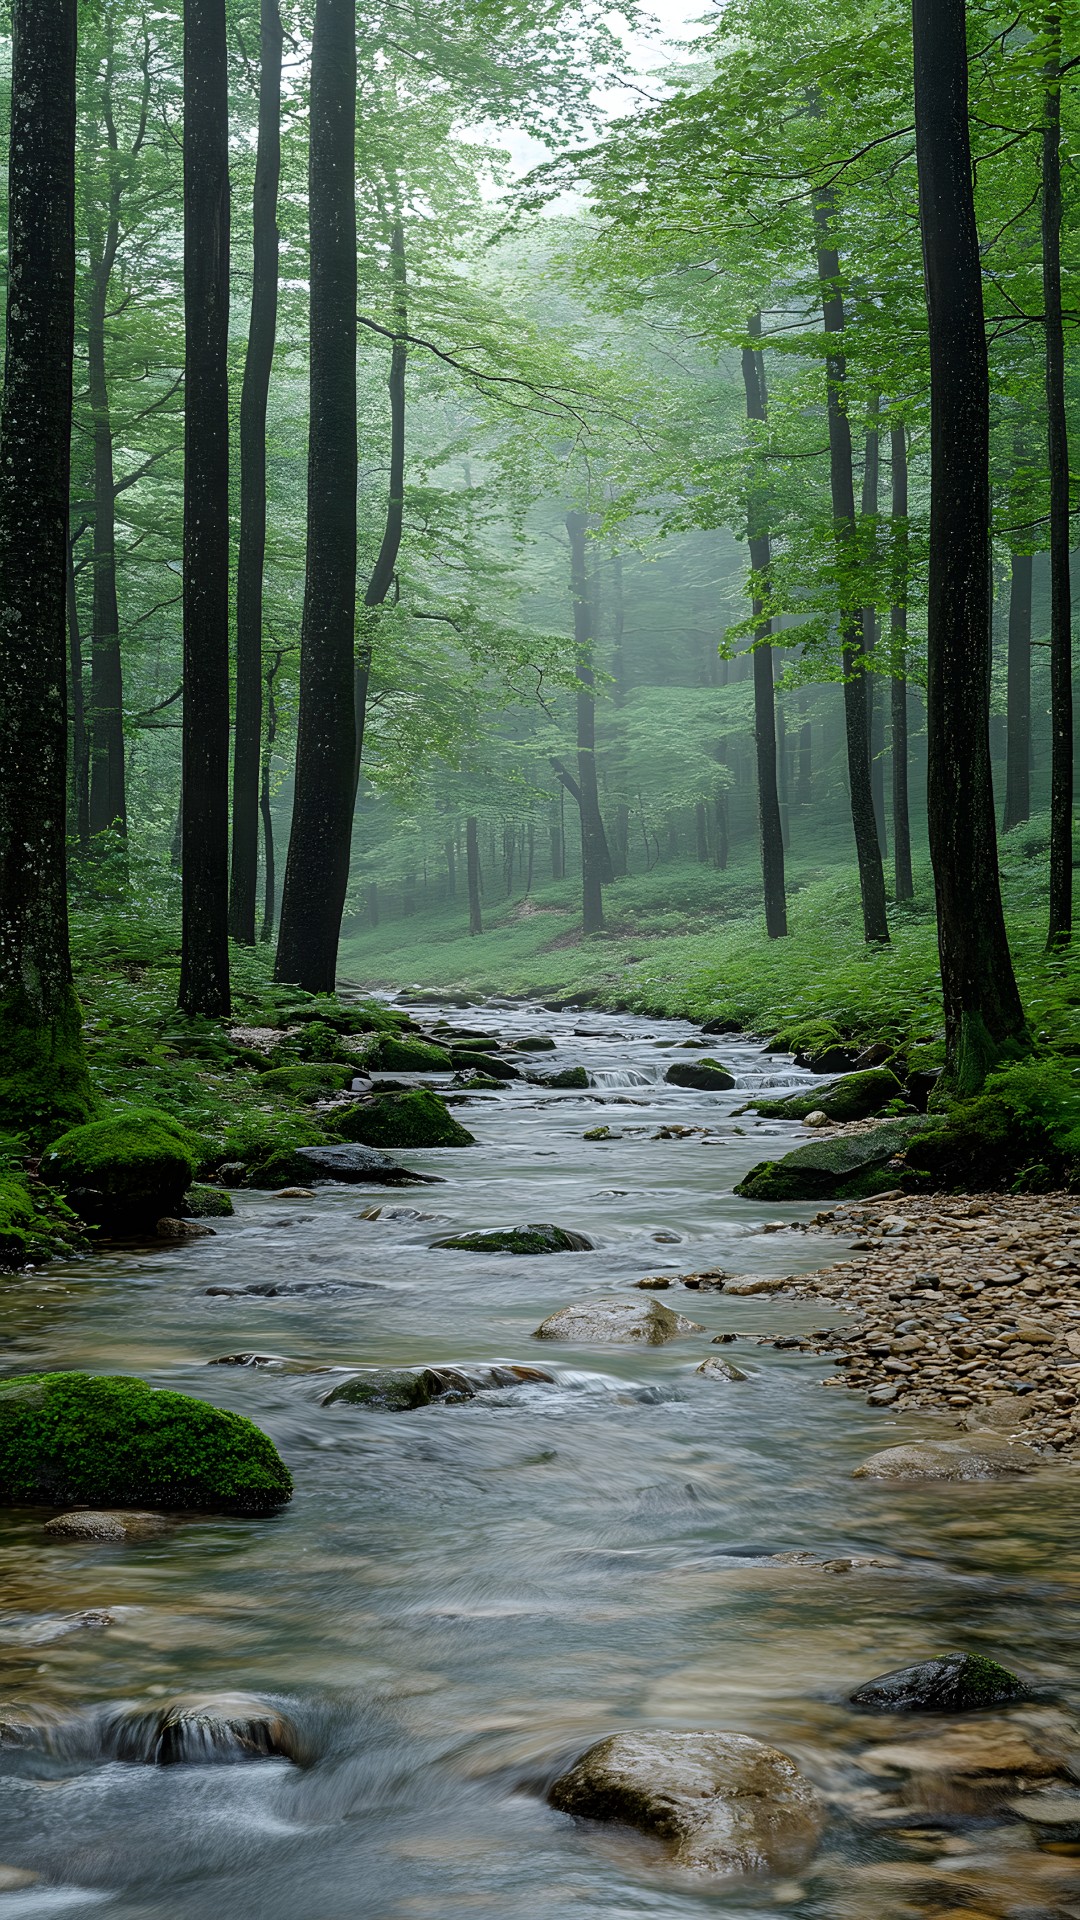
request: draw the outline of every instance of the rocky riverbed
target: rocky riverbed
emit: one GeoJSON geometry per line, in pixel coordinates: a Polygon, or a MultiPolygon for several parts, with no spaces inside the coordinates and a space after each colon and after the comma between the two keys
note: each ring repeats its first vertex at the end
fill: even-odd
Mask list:
{"type": "Polygon", "coordinates": [[[829,1355],[838,1371],[829,1382],[865,1392],[871,1405],[934,1409],[955,1413],[966,1428],[992,1427],[1047,1452],[1075,1455],[1080,1449],[1080,1199],[1072,1195],[958,1197],[887,1194],[869,1202],[836,1204],[793,1232],[856,1237],[850,1259],[792,1279],[789,1290],[794,1297],[826,1300],[845,1310],[845,1319],[801,1344],[829,1355]]]}

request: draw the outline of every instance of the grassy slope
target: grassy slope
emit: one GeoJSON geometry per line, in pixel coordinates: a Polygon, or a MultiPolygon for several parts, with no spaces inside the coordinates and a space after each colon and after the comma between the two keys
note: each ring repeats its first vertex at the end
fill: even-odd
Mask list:
{"type": "MultiPolygon", "coordinates": [[[[537,887],[527,903],[518,898],[485,906],[486,933],[470,941],[461,904],[393,921],[345,940],[341,973],[370,987],[414,985],[557,996],[586,991],[597,1004],[700,1019],[730,1014],[748,1030],[766,1033],[804,1018],[826,1019],[854,1037],[926,1039],[939,1033],[942,1015],[929,872],[920,872],[915,906],[893,912],[893,944],[886,950],[868,950],[861,937],[857,885],[849,863],[825,863],[791,862],[790,938],[770,943],[762,932],[757,868],[747,864],[720,874],[696,865],[664,865],[651,875],[624,880],[607,892],[609,931],[588,941],[581,939],[575,883],[537,887]]],[[[1015,959],[1032,1025],[1060,1043],[1080,1042],[1080,960],[1075,954],[1045,955],[1044,863],[1031,853],[1038,840],[1012,837],[1003,859],[1003,877],[1015,959]]]]}

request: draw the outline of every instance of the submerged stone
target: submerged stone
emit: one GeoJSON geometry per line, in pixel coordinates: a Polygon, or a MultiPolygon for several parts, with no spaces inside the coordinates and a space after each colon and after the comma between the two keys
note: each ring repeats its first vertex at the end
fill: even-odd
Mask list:
{"type": "Polygon", "coordinates": [[[139,1379],[68,1372],[16,1376],[0,1383],[0,1500],[13,1504],[233,1512],[255,1514],[275,1511],[292,1497],[292,1479],[269,1438],[249,1420],[184,1394],[154,1389],[139,1379]]]}
{"type": "Polygon", "coordinates": [[[682,1335],[705,1331],[699,1324],[652,1298],[636,1301],[617,1298],[601,1298],[563,1307],[547,1317],[535,1331],[534,1338],[599,1343],[636,1343],[660,1345],[682,1335]]]}
{"type": "Polygon", "coordinates": [[[481,1253],[525,1255],[551,1254],[593,1250],[593,1242],[584,1235],[549,1223],[532,1223],[508,1229],[481,1230],[441,1238],[432,1243],[433,1247],[481,1253]]]}
{"type": "Polygon", "coordinates": [[[820,1798],[788,1756],[742,1733],[631,1731],[600,1741],[552,1785],[548,1798],[555,1809],[576,1816],[638,1828],[669,1843],[675,1865],[729,1875],[791,1871],[803,1866],[815,1849],[824,1819],[820,1798]]]}
{"type": "Polygon", "coordinates": [[[859,1687],[850,1697],[853,1705],[884,1712],[947,1713],[976,1710],[1027,1699],[1030,1693],[1022,1681],[998,1663],[977,1655],[955,1653],[887,1673],[859,1687]]]}
{"type": "Polygon", "coordinates": [[[234,1694],[180,1696],[165,1704],[113,1710],[102,1717],[102,1756],[130,1764],[170,1766],[181,1764],[228,1764],[279,1757],[301,1763],[308,1758],[295,1727],[278,1706],[242,1692],[234,1694]]]}
{"type": "Polygon", "coordinates": [[[854,1470],[853,1477],[892,1480],[915,1480],[966,1481],[989,1480],[1032,1471],[1035,1461],[1026,1449],[990,1440],[978,1445],[927,1442],[900,1445],[878,1452],[854,1470]]]}

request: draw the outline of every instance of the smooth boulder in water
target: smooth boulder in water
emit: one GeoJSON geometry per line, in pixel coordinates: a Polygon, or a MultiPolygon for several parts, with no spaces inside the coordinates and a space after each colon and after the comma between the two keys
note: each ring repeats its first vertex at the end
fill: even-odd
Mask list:
{"type": "Polygon", "coordinates": [[[850,1697],[851,1704],[881,1712],[934,1713],[947,1714],[988,1708],[1029,1699],[1029,1691],[1022,1681],[1001,1665],[984,1657],[963,1653],[955,1653],[886,1673],[859,1687],[850,1697]]]}
{"type": "Polygon", "coordinates": [[[246,1418],[185,1394],[155,1389],[137,1378],[67,1372],[16,1376],[0,1382],[0,1500],[11,1504],[206,1511],[258,1514],[276,1511],[292,1497],[292,1478],[267,1435],[246,1418]]]}
{"type": "Polygon", "coordinates": [[[589,1076],[585,1068],[579,1065],[563,1069],[549,1075],[535,1076],[537,1083],[553,1090],[586,1090],[591,1084],[589,1076]]]}
{"type": "Polygon", "coordinates": [[[546,1318],[535,1331],[534,1338],[580,1342],[664,1344],[681,1335],[705,1331],[702,1326],[653,1298],[634,1301],[617,1298],[601,1299],[580,1302],[561,1308],[546,1318]]]}
{"type": "Polygon", "coordinates": [[[892,1101],[904,1099],[905,1087],[888,1067],[876,1067],[853,1073],[810,1092],[758,1099],[751,1103],[761,1116],[808,1120],[818,1109],[836,1123],[852,1122],[879,1115],[892,1101]]]}
{"type": "Polygon", "coordinates": [[[400,1150],[467,1146],[475,1144],[475,1137],[452,1116],[444,1100],[428,1088],[411,1088],[398,1091],[378,1093],[350,1106],[337,1109],[328,1117],[332,1130],[344,1140],[382,1149],[400,1150]]]}
{"type": "Polygon", "coordinates": [[[251,1183],[271,1189],[293,1183],[337,1181],[351,1184],[366,1183],[392,1186],[441,1183],[439,1176],[415,1173],[399,1165],[374,1148],[357,1143],[299,1147],[274,1158],[251,1183]]]}
{"type": "Polygon", "coordinates": [[[695,1368],[696,1373],[710,1380],[721,1380],[731,1382],[743,1382],[749,1377],[741,1369],[718,1356],[710,1356],[695,1368]]]}
{"type": "Polygon", "coordinates": [[[277,1706],[244,1693],[181,1696],[165,1704],[119,1710],[105,1720],[103,1745],[108,1756],[122,1762],[165,1766],[183,1764],[229,1764],[278,1757],[301,1763],[306,1759],[296,1728],[277,1706]]]}
{"type": "Polygon", "coordinates": [[[876,1453],[854,1470],[853,1477],[886,1480],[936,1480],[950,1482],[990,1480],[1033,1471],[1034,1459],[1026,1449],[991,1440],[977,1445],[930,1442],[903,1444],[876,1453]]]}
{"type": "Polygon", "coordinates": [[[44,1532],[49,1538],[107,1543],[128,1542],[158,1537],[168,1529],[171,1523],[165,1514],[136,1510],[99,1510],[81,1509],[55,1516],[44,1524],[44,1532]]]}
{"type": "Polygon", "coordinates": [[[695,1062],[678,1062],[669,1067],[664,1076],[667,1084],[689,1089],[708,1091],[728,1091],[734,1089],[736,1082],[734,1076],[717,1061],[709,1057],[695,1062]]]}
{"type": "Polygon", "coordinates": [[[342,1403],[386,1411],[410,1411],[437,1401],[460,1402],[473,1399],[483,1392],[529,1384],[554,1384],[554,1376],[538,1368],[509,1363],[460,1368],[442,1366],[415,1371],[399,1369],[376,1369],[359,1374],[335,1387],[324,1399],[323,1405],[342,1403]]]}
{"type": "Polygon", "coordinates": [[[584,1235],[549,1223],[531,1223],[508,1229],[491,1229],[442,1237],[432,1243],[433,1247],[480,1253],[527,1255],[552,1254],[594,1250],[593,1242],[584,1235]]]}
{"type": "Polygon", "coordinates": [[[814,1853],[824,1815],[818,1795],[788,1756],[742,1733],[660,1730],[619,1733],[597,1743],[549,1789],[549,1801],[557,1810],[580,1817],[634,1827],[668,1842],[674,1863],[681,1867],[731,1875],[799,1870],[814,1853]]]}

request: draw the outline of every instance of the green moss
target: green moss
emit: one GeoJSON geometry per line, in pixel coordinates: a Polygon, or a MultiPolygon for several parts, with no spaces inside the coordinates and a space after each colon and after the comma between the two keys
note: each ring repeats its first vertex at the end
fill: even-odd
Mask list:
{"type": "Polygon", "coordinates": [[[328,1138],[326,1129],[305,1113],[286,1111],[270,1114],[259,1111],[248,1111],[239,1115],[226,1129],[223,1148],[217,1162],[218,1168],[235,1169],[236,1178],[229,1177],[231,1184],[249,1184],[255,1186],[286,1184],[286,1178],[279,1180],[274,1170],[280,1164],[288,1164],[297,1148],[325,1144],[328,1138]]]}
{"type": "Polygon", "coordinates": [[[235,1215],[235,1208],[229,1194],[220,1187],[196,1182],[187,1192],[184,1203],[184,1216],[194,1218],[225,1218],[235,1215]]]}
{"type": "Polygon", "coordinates": [[[340,1384],[324,1400],[323,1405],[341,1403],[389,1411],[408,1411],[430,1404],[432,1397],[422,1374],[404,1370],[380,1369],[359,1375],[340,1384]]]}
{"type": "Polygon", "coordinates": [[[65,995],[59,1010],[51,1020],[43,1020],[29,996],[21,988],[0,997],[0,1129],[23,1135],[34,1145],[42,1144],[62,1130],[83,1124],[95,1108],[83,1048],[81,1011],[73,987],[65,995]]]}
{"type": "Polygon", "coordinates": [[[759,1114],[769,1117],[804,1119],[809,1113],[819,1110],[838,1122],[854,1121],[880,1114],[891,1102],[903,1097],[904,1089],[894,1073],[888,1068],[876,1068],[848,1075],[826,1087],[781,1098],[760,1100],[752,1103],[759,1114]]]}
{"type": "Polygon", "coordinates": [[[588,1088],[590,1084],[588,1073],[584,1067],[578,1066],[565,1069],[543,1077],[543,1084],[551,1089],[562,1090],[574,1090],[588,1088]]]}
{"type": "Polygon", "coordinates": [[[70,1131],[54,1142],[41,1161],[42,1178],[62,1191],[83,1218],[111,1226],[139,1225],[177,1211],[197,1168],[197,1146],[187,1131],[171,1116],[154,1109],[129,1109],[70,1131]]]}
{"type": "Polygon", "coordinates": [[[337,1109],[328,1119],[329,1128],[340,1138],[384,1149],[403,1149],[433,1147],[457,1147],[475,1144],[474,1136],[454,1119],[443,1100],[428,1088],[413,1088],[399,1092],[379,1094],[354,1106],[337,1109]]]}
{"type": "Polygon", "coordinates": [[[293,1038],[291,1045],[300,1059],[307,1062],[349,1064],[355,1058],[344,1045],[339,1033],[325,1021],[314,1021],[303,1027],[300,1033],[293,1038]]]}
{"type": "Polygon", "coordinates": [[[957,1706],[973,1708],[988,1707],[1012,1700],[1022,1700],[1028,1697],[1028,1690],[1020,1679],[999,1663],[979,1655],[966,1654],[958,1679],[957,1706]]]}
{"type": "Polygon", "coordinates": [[[770,1201],[796,1201],[843,1197],[865,1197],[901,1184],[897,1172],[886,1165],[895,1155],[904,1153],[914,1136],[929,1125],[923,1118],[889,1120],[868,1133],[812,1142],[777,1161],[762,1162],[755,1166],[734,1191],[742,1198],[770,1201]]]}
{"type": "Polygon", "coordinates": [[[260,1513],[277,1509],[291,1497],[292,1479],[268,1437],[249,1420],[186,1395],[153,1389],[140,1379],[72,1373],[22,1375],[0,1383],[0,1495],[6,1502],[57,1505],[78,1504],[260,1513]]]}
{"type": "Polygon", "coordinates": [[[845,1037],[831,1021],[811,1018],[795,1021],[782,1028],[770,1037],[768,1044],[771,1051],[794,1054],[814,1054],[845,1043],[845,1037]]]}
{"type": "Polygon", "coordinates": [[[313,1101],[348,1089],[356,1072],[355,1065],[340,1065],[328,1063],[306,1063],[270,1069],[261,1075],[260,1085],[263,1090],[277,1097],[313,1101]]]}
{"type": "Polygon", "coordinates": [[[520,1070],[504,1056],[485,1053],[479,1049],[454,1047],[450,1052],[450,1063],[453,1068],[467,1071],[471,1069],[499,1081],[509,1081],[520,1077],[520,1070]]]}
{"type": "Polygon", "coordinates": [[[708,1057],[694,1062],[680,1062],[670,1066],[665,1074],[665,1081],[669,1084],[689,1089],[711,1091],[725,1091],[733,1089],[736,1083],[733,1075],[716,1060],[708,1057]]]}
{"type": "Polygon", "coordinates": [[[927,1188],[963,1191],[998,1190],[1044,1190],[1076,1179],[1080,1163],[1080,1081],[1074,1068],[1062,1061],[1046,1057],[1023,1061],[993,1073],[979,1096],[950,1105],[926,1136],[913,1142],[907,1158],[912,1171],[927,1188]]]}
{"type": "Polygon", "coordinates": [[[368,1063],[372,1068],[386,1072],[449,1072],[451,1068],[451,1055],[445,1050],[423,1040],[401,1039],[385,1036],[368,1056],[368,1063]]]}
{"type": "Polygon", "coordinates": [[[553,1254],[592,1249],[592,1243],[583,1235],[545,1223],[528,1225],[504,1230],[484,1230],[441,1238],[433,1243],[436,1247],[482,1253],[525,1255],[553,1254]]]}

